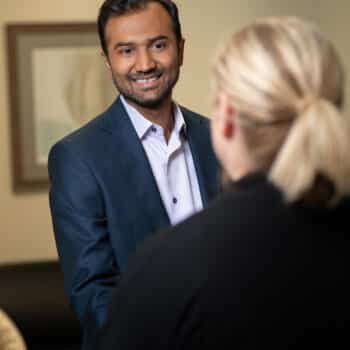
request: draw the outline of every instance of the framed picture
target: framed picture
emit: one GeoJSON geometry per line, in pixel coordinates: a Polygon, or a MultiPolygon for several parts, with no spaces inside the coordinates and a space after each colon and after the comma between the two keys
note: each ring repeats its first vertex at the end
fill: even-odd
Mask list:
{"type": "Polygon", "coordinates": [[[116,93],[111,83],[107,78],[98,39],[96,24],[92,23],[55,23],[51,24],[7,24],[8,62],[10,93],[10,111],[12,136],[13,183],[15,191],[20,191],[47,188],[48,182],[47,162],[49,150],[54,143],[69,133],[80,127],[105,109],[115,97],[116,93]]]}

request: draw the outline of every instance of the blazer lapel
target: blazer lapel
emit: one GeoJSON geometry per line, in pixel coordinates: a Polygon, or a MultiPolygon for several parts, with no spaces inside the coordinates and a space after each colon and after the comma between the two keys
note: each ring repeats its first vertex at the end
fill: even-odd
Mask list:
{"type": "MultiPolygon", "coordinates": [[[[138,215],[148,215],[148,221],[150,224],[150,231],[143,229],[138,232],[144,232],[145,236],[154,231],[171,224],[163,203],[146,154],[135,130],[119,97],[107,113],[109,113],[107,120],[106,128],[112,133],[118,148],[117,151],[120,158],[118,162],[119,171],[123,172],[124,184],[119,184],[126,187],[128,191],[136,195],[137,203],[129,202],[130,210],[134,210],[138,207],[144,209],[138,215]]],[[[121,199],[127,202],[129,199],[121,199]]],[[[140,220],[143,224],[146,220],[140,220]]],[[[143,237],[136,237],[139,239],[143,237]]]]}
{"type": "Polygon", "coordinates": [[[203,203],[206,206],[209,200],[215,196],[217,192],[217,160],[213,152],[210,136],[209,126],[208,122],[192,115],[194,114],[186,109],[182,108],[182,112],[186,123],[188,141],[190,146],[193,159],[196,171],[201,194],[203,203]]]}

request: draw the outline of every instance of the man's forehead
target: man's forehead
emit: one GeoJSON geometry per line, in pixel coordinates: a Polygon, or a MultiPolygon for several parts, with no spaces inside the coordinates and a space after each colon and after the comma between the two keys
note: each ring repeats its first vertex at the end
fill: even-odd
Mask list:
{"type": "Polygon", "coordinates": [[[145,41],[147,38],[159,36],[159,35],[170,36],[174,35],[170,16],[164,8],[159,4],[155,2],[150,2],[145,8],[125,14],[120,16],[112,17],[107,21],[106,28],[106,38],[114,41],[117,37],[123,40],[129,37],[131,41],[138,40],[142,37],[145,41]]]}

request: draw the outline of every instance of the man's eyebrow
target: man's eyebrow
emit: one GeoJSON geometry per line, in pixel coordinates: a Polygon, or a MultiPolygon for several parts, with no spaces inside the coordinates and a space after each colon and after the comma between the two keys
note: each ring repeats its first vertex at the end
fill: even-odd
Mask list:
{"type": "MultiPolygon", "coordinates": [[[[152,43],[159,40],[168,40],[169,38],[168,36],[164,35],[160,35],[146,40],[146,42],[147,44],[152,43]]],[[[114,45],[114,49],[117,49],[121,47],[127,47],[136,45],[136,43],[134,42],[118,42],[114,45]]]]}
{"type": "Polygon", "coordinates": [[[161,35],[157,36],[148,40],[149,43],[152,43],[159,40],[165,40],[169,39],[168,36],[164,35],[161,35]]]}
{"type": "Polygon", "coordinates": [[[114,45],[114,49],[116,49],[120,47],[131,46],[135,44],[132,42],[119,42],[114,45]]]}

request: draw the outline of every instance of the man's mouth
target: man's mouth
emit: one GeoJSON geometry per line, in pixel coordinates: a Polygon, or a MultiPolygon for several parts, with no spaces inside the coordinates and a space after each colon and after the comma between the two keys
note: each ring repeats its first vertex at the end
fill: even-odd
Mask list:
{"type": "Polygon", "coordinates": [[[137,79],[136,82],[141,84],[148,83],[155,81],[159,78],[157,77],[153,77],[151,78],[141,79],[137,79]]]}
{"type": "Polygon", "coordinates": [[[162,75],[162,73],[158,73],[150,76],[136,77],[135,76],[132,80],[136,83],[145,88],[149,88],[154,86],[158,83],[157,82],[162,75]]]}

